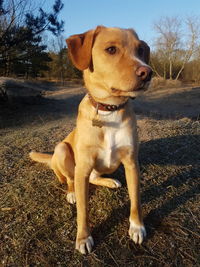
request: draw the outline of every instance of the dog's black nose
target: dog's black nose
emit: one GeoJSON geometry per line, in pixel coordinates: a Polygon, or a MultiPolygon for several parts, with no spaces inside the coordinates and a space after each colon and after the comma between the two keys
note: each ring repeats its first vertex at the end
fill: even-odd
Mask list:
{"type": "Polygon", "coordinates": [[[139,67],[136,71],[136,75],[141,78],[144,82],[147,82],[151,80],[152,74],[152,69],[150,67],[146,66],[143,66],[139,67]]]}

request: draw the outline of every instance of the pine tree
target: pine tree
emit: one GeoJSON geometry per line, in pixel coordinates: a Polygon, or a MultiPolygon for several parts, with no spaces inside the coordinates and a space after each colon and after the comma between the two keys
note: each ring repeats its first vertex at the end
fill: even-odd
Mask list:
{"type": "Polygon", "coordinates": [[[4,5],[4,0],[0,0],[0,75],[7,76],[21,74],[27,76],[36,76],[40,69],[47,69],[47,64],[44,63],[49,61],[50,59],[45,51],[47,46],[41,44],[42,39],[41,34],[45,31],[49,31],[55,35],[60,34],[63,30],[64,21],[58,21],[58,17],[59,13],[63,7],[61,0],[55,0],[51,14],[46,12],[41,8],[39,8],[38,14],[34,15],[32,12],[25,13],[22,25],[18,24],[15,7],[16,3],[13,1],[12,11],[7,11],[4,5]],[[36,67],[36,63],[38,64],[36,67]]]}

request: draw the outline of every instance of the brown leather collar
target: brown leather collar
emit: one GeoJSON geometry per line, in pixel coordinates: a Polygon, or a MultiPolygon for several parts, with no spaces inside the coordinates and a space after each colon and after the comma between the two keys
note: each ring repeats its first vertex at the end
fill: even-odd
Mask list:
{"type": "Polygon", "coordinates": [[[92,105],[96,108],[95,109],[103,111],[114,111],[119,110],[124,107],[127,103],[128,101],[125,102],[119,105],[113,105],[97,102],[95,101],[93,97],[89,94],[88,95],[88,96],[92,105]]]}

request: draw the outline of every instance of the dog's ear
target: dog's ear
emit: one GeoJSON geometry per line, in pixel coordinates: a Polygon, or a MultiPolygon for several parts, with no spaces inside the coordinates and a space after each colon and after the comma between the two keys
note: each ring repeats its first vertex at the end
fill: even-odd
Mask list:
{"type": "Polygon", "coordinates": [[[92,49],[93,45],[96,36],[99,32],[101,30],[102,26],[98,26],[95,30],[91,30],[84,33],[70,36],[66,41],[68,46],[68,51],[71,59],[76,68],[80,70],[84,70],[91,66],[92,49]]]}
{"type": "Polygon", "coordinates": [[[147,43],[141,40],[142,41],[140,41],[144,49],[144,57],[143,55],[145,63],[147,63],[148,65],[150,58],[150,48],[147,43]]]}

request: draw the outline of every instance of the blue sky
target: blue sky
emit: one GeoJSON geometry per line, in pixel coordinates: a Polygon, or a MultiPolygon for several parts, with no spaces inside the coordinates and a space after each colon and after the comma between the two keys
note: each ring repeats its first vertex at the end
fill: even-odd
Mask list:
{"type": "MultiPolygon", "coordinates": [[[[125,28],[134,28],[138,33],[140,38],[151,43],[155,35],[153,27],[153,23],[163,16],[176,16],[183,18],[186,16],[200,16],[200,0],[62,0],[64,4],[64,7],[59,17],[65,21],[65,28],[64,37],[68,37],[70,35],[80,33],[99,25],[114,26],[125,28]]],[[[48,7],[53,4],[54,0],[47,0],[48,7]]]]}

